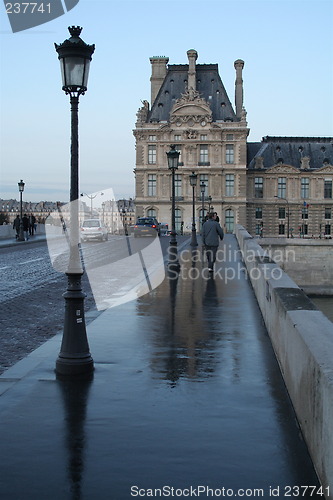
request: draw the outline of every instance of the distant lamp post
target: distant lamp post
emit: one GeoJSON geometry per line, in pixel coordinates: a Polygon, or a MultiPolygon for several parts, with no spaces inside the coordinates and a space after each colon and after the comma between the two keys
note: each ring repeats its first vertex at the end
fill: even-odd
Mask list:
{"type": "Polygon", "coordinates": [[[289,203],[287,199],[283,197],[281,197],[277,195],[274,196],[274,197],[285,201],[287,205],[287,238],[291,237],[290,236],[290,216],[289,203]]]}
{"type": "Polygon", "coordinates": [[[79,150],[78,143],[78,112],[79,96],[87,91],[87,85],[90,62],[95,49],[95,45],[87,45],[80,37],[82,28],[78,26],[68,27],[71,37],[59,45],[54,45],[60,61],[63,85],[62,89],[65,93],[70,95],[71,113],[71,163],[70,186],[70,249],[68,269],[66,273],[68,280],[67,290],[64,294],[65,302],[65,316],[63,336],[61,348],[56,364],[56,372],[60,375],[80,375],[91,373],[94,367],[92,358],[90,354],[86,331],[84,312],[84,301],[85,295],[82,290],[81,279],[83,272],[80,256],[79,245],[79,167],[78,154],[79,150]]]}
{"type": "Polygon", "coordinates": [[[103,196],[104,194],[102,191],[101,193],[97,193],[94,195],[89,195],[85,193],[81,193],[81,197],[86,196],[89,200],[90,198],[90,214],[92,219],[93,217],[93,201],[99,194],[103,196]]]}
{"type": "Polygon", "coordinates": [[[20,196],[20,221],[19,232],[18,241],[25,241],[23,229],[23,205],[22,198],[25,184],[22,179],[21,179],[19,183],[18,184],[20,196]]]}
{"type": "Polygon", "coordinates": [[[169,254],[169,268],[173,270],[179,270],[180,266],[178,259],[177,246],[176,232],[175,225],[175,172],[178,168],[178,164],[180,152],[176,151],[175,145],[170,145],[170,151],[166,152],[168,163],[168,168],[170,169],[172,176],[172,192],[171,201],[172,199],[171,216],[172,226],[170,235],[169,254]]]}
{"type": "Polygon", "coordinates": [[[190,184],[192,187],[192,230],[191,241],[190,245],[193,247],[198,246],[196,234],[195,213],[195,190],[197,183],[197,175],[195,172],[191,172],[193,173],[189,176],[190,180],[190,184]]]}
{"type": "Polygon", "coordinates": [[[212,206],[211,208],[212,198],[209,194],[208,199],[208,212],[210,213],[212,208],[213,208],[212,206]]]}
{"type": "Polygon", "coordinates": [[[202,225],[203,225],[205,221],[204,208],[205,195],[206,185],[204,181],[202,180],[200,184],[201,195],[202,203],[202,225]]]}

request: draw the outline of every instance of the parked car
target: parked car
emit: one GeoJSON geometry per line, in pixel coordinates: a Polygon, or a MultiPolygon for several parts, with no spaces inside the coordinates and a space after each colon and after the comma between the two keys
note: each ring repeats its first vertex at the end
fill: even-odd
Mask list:
{"type": "Polygon", "coordinates": [[[81,243],[89,240],[93,240],[108,241],[108,234],[107,229],[102,222],[98,219],[88,219],[83,221],[80,229],[80,233],[81,243]]]}
{"type": "Polygon", "coordinates": [[[152,217],[141,217],[137,219],[136,223],[133,228],[133,231],[134,237],[147,236],[153,236],[160,235],[160,230],[158,222],[156,218],[152,217]]]}

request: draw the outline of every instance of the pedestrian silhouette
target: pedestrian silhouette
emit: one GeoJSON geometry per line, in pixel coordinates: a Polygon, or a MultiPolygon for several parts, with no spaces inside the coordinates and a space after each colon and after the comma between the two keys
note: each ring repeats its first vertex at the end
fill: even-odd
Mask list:
{"type": "Polygon", "coordinates": [[[213,272],[214,265],[215,263],[217,250],[219,245],[219,240],[222,240],[224,236],[224,232],[220,225],[216,220],[217,215],[215,211],[215,213],[210,213],[207,221],[203,224],[202,231],[202,238],[208,263],[209,272],[213,272]]]}
{"type": "Polygon", "coordinates": [[[20,226],[20,219],[19,215],[17,215],[14,221],[13,225],[13,229],[17,230],[16,231],[16,238],[17,240],[19,236],[20,226]]]}

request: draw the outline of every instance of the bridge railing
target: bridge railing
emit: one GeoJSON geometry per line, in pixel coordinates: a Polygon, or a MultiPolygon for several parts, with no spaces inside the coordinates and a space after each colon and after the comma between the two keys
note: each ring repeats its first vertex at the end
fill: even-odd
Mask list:
{"type": "Polygon", "coordinates": [[[253,288],[257,298],[266,326],[302,431],[319,478],[324,489],[328,487],[330,492],[326,498],[332,500],[333,496],[333,333],[333,323],[319,310],[296,284],[249,234],[242,226],[238,225],[235,232],[253,288]]]}

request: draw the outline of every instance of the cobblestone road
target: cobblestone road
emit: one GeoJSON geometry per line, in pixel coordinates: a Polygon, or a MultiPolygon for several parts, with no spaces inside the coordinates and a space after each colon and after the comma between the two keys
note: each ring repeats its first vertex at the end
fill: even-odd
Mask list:
{"type": "MultiPolygon", "coordinates": [[[[67,279],[65,275],[54,270],[49,257],[46,242],[40,242],[18,247],[1,248],[0,253],[0,286],[1,292],[0,303],[1,307],[0,316],[1,321],[0,338],[0,373],[14,364],[58,332],[62,330],[64,318],[64,310],[65,302],[62,296],[67,286],[67,279]]],[[[87,296],[85,300],[85,312],[96,309],[95,304],[87,277],[83,274],[82,287],[87,296]]],[[[98,244],[95,245],[94,252],[98,248],[98,244]]]]}
{"type": "MultiPolygon", "coordinates": [[[[62,296],[67,286],[67,279],[65,275],[54,270],[51,263],[46,242],[41,241],[29,244],[0,248],[0,321],[1,325],[0,334],[0,374],[63,329],[65,301],[62,296]]],[[[106,243],[89,243],[84,246],[85,257],[91,255],[97,265],[101,265],[106,258],[110,259],[110,252],[115,260],[124,256],[124,248],[128,246],[128,241],[118,237],[106,243]]],[[[97,310],[87,276],[85,273],[82,279],[82,287],[87,296],[85,300],[85,312],[97,310]]],[[[161,239],[164,251],[168,244],[169,238],[161,239]]],[[[131,240],[133,251],[141,243],[131,240]]],[[[85,323],[89,324],[88,317],[85,323]]]]}

